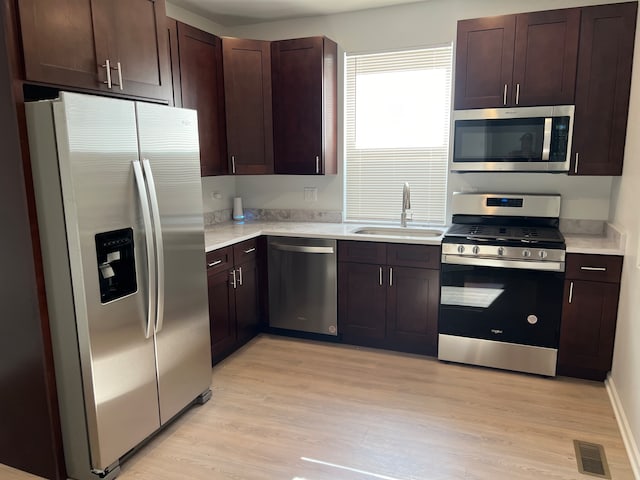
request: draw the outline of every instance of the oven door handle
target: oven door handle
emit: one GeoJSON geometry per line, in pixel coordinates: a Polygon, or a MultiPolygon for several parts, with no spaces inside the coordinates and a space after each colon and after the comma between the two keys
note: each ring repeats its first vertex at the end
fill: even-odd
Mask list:
{"type": "Polygon", "coordinates": [[[535,261],[493,259],[473,257],[464,257],[453,255],[442,255],[442,263],[447,264],[479,266],[520,269],[561,272],[565,272],[565,263],[548,261],[543,262],[535,261]]]}

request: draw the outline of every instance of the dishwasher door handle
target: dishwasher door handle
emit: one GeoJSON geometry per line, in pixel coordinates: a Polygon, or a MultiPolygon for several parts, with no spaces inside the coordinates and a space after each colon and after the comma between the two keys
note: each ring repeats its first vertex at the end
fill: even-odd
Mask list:
{"type": "Polygon", "coordinates": [[[334,254],[335,252],[334,247],[320,246],[314,246],[292,245],[276,243],[272,243],[269,245],[277,250],[292,252],[303,253],[326,254],[334,254]]]}

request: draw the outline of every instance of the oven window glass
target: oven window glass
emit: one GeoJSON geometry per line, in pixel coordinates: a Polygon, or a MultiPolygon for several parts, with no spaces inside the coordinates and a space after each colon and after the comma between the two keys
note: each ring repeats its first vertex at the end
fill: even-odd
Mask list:
{"type": "Polygon", "coordinates": [[[439,333],[467,337],[546,347],[557,348],[562,305],[563,285],[563,273],[492,267],[443,264],[441,278],[441,296],[439,326],[439,333]]]}

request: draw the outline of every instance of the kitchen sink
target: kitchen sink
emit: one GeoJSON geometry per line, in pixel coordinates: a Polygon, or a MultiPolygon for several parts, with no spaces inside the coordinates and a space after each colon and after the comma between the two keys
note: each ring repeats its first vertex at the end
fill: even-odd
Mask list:
{"type": "Polygon", "coordinates": [[[417,228],[395,227],[362,227],[353,231],[354,234],[371,235],[377,235],[397,237],[414,237],[433,238],[443,235],[444,230],[431,228],[417,228]]]}

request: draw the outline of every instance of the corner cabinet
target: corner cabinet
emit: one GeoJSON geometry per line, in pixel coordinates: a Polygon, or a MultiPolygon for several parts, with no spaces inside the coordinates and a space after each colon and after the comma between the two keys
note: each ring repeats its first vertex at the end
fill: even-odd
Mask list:
{"type": "Polygon", "coordinates": [[[174,103],[178,106],[197,110],[198,116],[198,125],[202,176],[223,175],[228,173],[227,161],[222,52],[222,40],[216,36],[169,18],[169,31],[174,82],[174,103]]]}
{"type": "Polygon", "coordinates": [[[222,52],[224,76],[224,87],[226,111],[227,144],[229,171],[233,174],[266,174],[273,173],[273,148],[271,62],[271,51],[270,42],[226,37],[222,39],[222,52]]]}
{"type": "Polygon", "coordinates": [[[276,41],[271,43],[272,63],[274,153],[275,174],[306,174],[317,175],[337,173],[337,44],[324,36],[298,39],[276,41]]]}
{"type": "Polygon", "coordinates": [[[637,13],[637,2],[623,3],[582,8],[581,31],[577,74],[573,139],[570,174],[579,175],[622,175],[622,170],[627,124],[637,13]]]}
{"type": "Polygon", "coordinates": [[[620,280],[622,268],[622,257],[616,256],[568,254],[566,261],[566,276],[558,358],[558,374],[600,381],[604,380],[611,367],[615,334],[620,280]]]}
{"type": "Polygon", "coordinates": [[[458,21],[456,52],[455,109],[491,108],[523,106],[573,104],[580,23],[580,9],[575,8],[458,21]]]}
{"type": "Polygon", "coordinates": [[[437,324],[439,301],[439,290],[440,246],[389,244],[373,242],[339,241],[338,246],[338,329],[344,342],[355,344],[436,356],[437,352],[437,324]]]}
{"type": "Polygon", "coordinates": [[[258,242],[256,238],[207,253],[207,266],[212,357],[213,363],[217,363],[255,336],[259,332],[260,318],[258,278],[258,242]]]}
{"type": "Polygon", "coordinates": [[[18,0],[19,13],[26,81],[101,92],[169,101],[171,96],[171,77],[167,45],[165,4],[164,0],[18,0]]]}

